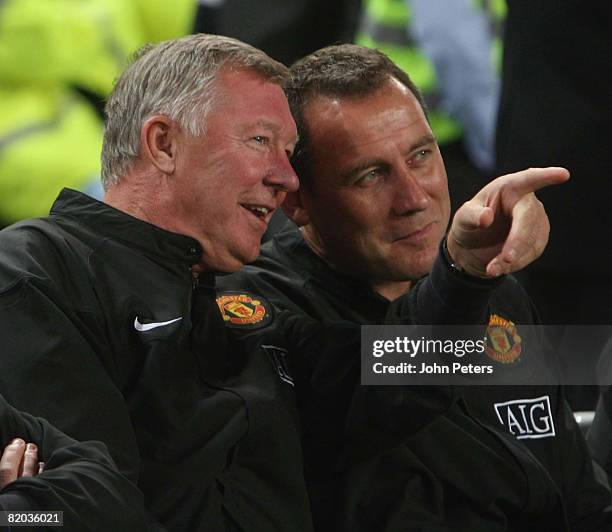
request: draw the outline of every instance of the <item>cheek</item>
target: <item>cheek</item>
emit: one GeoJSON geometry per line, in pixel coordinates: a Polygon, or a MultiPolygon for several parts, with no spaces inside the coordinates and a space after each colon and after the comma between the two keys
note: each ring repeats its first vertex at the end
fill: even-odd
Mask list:
{"type": "Polygon", "coordinates": [[[308,211],[311,223],[316,227],[320,235],[330,242],[334,242],[338,246],[346,247],[347,241],[362,240],[366,234],[371,233],[380,223],[379,217],[374,216],[371,206],[377,204],[375,199],[367,200],[357,195],[330,193],[319,190],[315,197],[305,193],[302,198],[308,211]]]}
{"type": "Polygon", "coordinates": [[[347,256],[356,256],[366,260],[368,257],[380,255],[384,246],[381,225],[373,220],[369,220],[364,218],[356,219],[345,219],[341,225],[336,220],[336,245],[339,250],[344,250],[343,253],[347,256]]]}
{"type": "Polygon", "coordinates": [[[388,213],[382,206],[380,198],[372,197],[365,201],[355,201],[349,206],[345,205],[344,209],[336,211],[334,215],[336,225],[341,225],[344,237],[353,241],[353,246],[357,246],[362,249],[367,254],[369,248],[378,247],[386,230],[388,218],[388,213]]]}
{"type": "Polygon", "coordinates": [[[432,184],[433,194],[440,198],[446,198],[448,201],[448,184],[446,172],[443,164],[440,160],[440,163],[435,172],[435,179],[432,180],[432,184]]]}
{"type": "Polygon", "coordinates": [[[450,201],[447,183],[445,176],[443,175],[431,181],[427,184],[426,191],[429,196],[433,201],[433,205],[446,220],[447,221],[450,214],[450,201]]]}
{"type": "Polygon", "coordinates": [[[354,218],[345,214],[337,213],[331,216],[327,224],[328,231],[336,242],[337,246],[345,248],[361,247],[367,247],[367,242],[373,240],[372,236],[375,232],[375,228],[362,218],[354,218]]]}
{"type": "Polygon", "coordinates": [[[335,204],[330,206],[330,214],[337,220],[343,220],[345,224],[354,227],[354,230],[366,231],[377,226],[383,222],[387,214],[381,206],[387,202],[386,198],[376,195],[368,193],[369,194],[356,194],[342,199],[335,204]]]}

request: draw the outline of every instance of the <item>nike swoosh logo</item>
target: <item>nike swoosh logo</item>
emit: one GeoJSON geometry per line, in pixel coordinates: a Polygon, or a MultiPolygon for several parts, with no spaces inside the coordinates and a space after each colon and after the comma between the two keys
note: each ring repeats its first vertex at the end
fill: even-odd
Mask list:
{"type": "Polygon", "coordinates": [[[139,322],[138,317],[136,317],[134,321],[134,329],[140,332],[144,332],[149,331],[156,328],[165,326],[176,322],[182,320],[182,317],[180,317],[170,320],[162,322],[155,322],[143,324],[139,322]]]}

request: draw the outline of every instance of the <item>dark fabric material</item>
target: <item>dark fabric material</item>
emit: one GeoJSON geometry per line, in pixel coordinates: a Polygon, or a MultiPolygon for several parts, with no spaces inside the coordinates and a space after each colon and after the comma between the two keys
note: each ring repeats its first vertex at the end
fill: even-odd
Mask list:
{"type": "Polygon", "coordinates": [[[247,356],[234,356],[214,296],[214,276],[201,274],[196,291],[190,267],[200,260],[201,250],[196,240],[162,230],[76,192],[63,191],[48,218],[23,222],[0,232],[0,334],[2,338],[0,392],[17,407],[42,416],[77,440],[97,439],[104,442],[121,470],[142,489],[148,510],[170,530],[203,530],[310,531],[311,523],[303,480],[299,440],[290,401],[278,388],[289,387],[279,379],[262,352],[249,352],[247,356]],[[262,410],[275,411],[263,427],[257,426],[262,410]],[[224,364],[229,364],[232,372],[227,376],[224,364]]]}
{"type": "Polygon", "coordinates": [[[589,448],[595,461],[603,468],[609,479],[612,478],[612,387],[607,387],[603,391],[598,401],[593,422],[587,434],[587,440],[589,448]]]}
{"type": "MultiPolygon", "coordinates": [[[[428,313],[443,303],[448,311],[442,318],[448,323],[484,323],[489,316],[495,314],[516,324],[533,323],[536,318],[532,303],[512,277],[494,282],[465,279],[438,259],[430,275],[424,278],[404,297],[391,304],[357,280],[333,270],[311,251],[295,227],[288,226],[286,230],[264,245],[257,261],[232,276],[219,280],[219,288],[240,287],[261,293],[276,305],[321,320],[343,319],[359,324],[380,324],[388,321],[390,315],[409,323],[425,318],[426,322],[437,323],[441,316],[428,313]]],[[[582,435],[566,405],[562,391],[557,387],[526,386],[466,387],[461,392],[465,402],[466,424],[486,425],[486,430],[505,434],[510,427],[517,436],[524,437],[509,452],[519,465],[527,455],[540,465],[540,473],[549,478],[548,484],[537,478],[526,480],[551,490],[545,498],[559,492],[563,500],[563,509],[525,500],[525,504],[535,503],[533,518],[540,515],[551,521],[548,528],[542,530],[564,530],[556,519],[559,512],[567,512],[571,530],[600,530],[606,517],[602,511],[610,502],[610,493],[594,480],[592,466],[582,435]],[[505,411],[503,404],[513,400],[523,402],[540,400],[550,405],[550,414],[541,422],[554,424],[554,433],[541,438],[530,438],[528,426],[512,426],[513,413],[505,411]],[[517,457],[515,447],[522,449],[517,457]]],[[[505,371],[528,371],[529,366],[542,363],[554,365],[554,359],[548,362],[529,358],[527,350],[517,365],[508,367],[505,371]]],[[[509,526],[521,531],[520,518],[508,507],[509,526]]],[[[419,412],[419,399],[414,397],[414,402],[405,401],[406,415],[419,412]]],[[[475,450],[466,443],[456,455],[468,460],[475,450]]],[[[383,421],[368,431],[367,426],[361,433],[379,434],[383,421]]],[[[488,512],[482,507],[471,505],[475,515],[488,512]]],[[[444,467],[453,468],[453,460],[441,458],[444,467]]],[[[397,520],[388,530],[400,530],[397,520]]],[[[505,479],[511,484],[518,479],[510,475],[505,479]]],[[[387,386],[390,395],[400,393],[387,386]]],[[[381,406],[377,410],[379,418],[385,410],[381,406]]],[[[381,441],[375,441],[375,448],[380,450],[381,441]]],[[[499,490],[515,489],[500,485],[499,490]]],[[[372,510],[373,519],[380,515],[372,510]]],[[[488,469],[486,462],[482,462],[481,467],[488,469]]],[[[399,445],[404,440],[394,439],[399,445]]],[[[448,487],[446,479],[441,486],[448,487]]],[[[438,484],[436,490],[445,490],[438,484]]]]}
{"type": "Polygon", "coordinates": [[[371,530],[397,531],[402,530],[460,530],[481,531],[568,530],[563,510],[556,490],[539,462],[525,449],[510,437],[477,421],[458,403],[443,416],[438,417],[415,436],[388,450],[372,449],[372,458],[356,464],[342,480],[344,498],[342,514],[346,520],[344,530],[366,531],[371,530]]]}
{"type": "Polygon", "coordinates": [[[106,448],[102,443],[94,441],[79,443],[66,436],[45,421],[17,411],[0,398],[0,444],[2,448],[15,438],[19,437],[38,446],[39,460],[46,462],[44,472],[34,477],[23,477],[7,485],[0,493],[0,509],[16,511],[63,511],[63,529],[70,531],[92,530],[103,531],[113,530],[129,532],[147,530],[146,520],[142,495],[135,486],[119,473],[106,448]]]}
{"type": "MultiPolygon", "coordinates": [[[[612,84],[610,57],[612,53],[612,4],[606,0],[595,0],[585,9],[584,3],[577,0],[547,0],[536,2],[525,0],[509,0],[505,29],[502,87],[498,119],[496,148],[498,172],[504,173],[534,166],[565,166],[572,175],[568,184],[539,191],[538,196],[545,205],[551,224],[550,241],[542,257],[521,274],[521,280],[540,311],[544,323],[565,325],[578,324],[608,324],[612,307],[612,235],[608,229],[612,223],[609,197],[612,192],[608,172],[612,165],[612,108],[609,88],[612,84]]],[[[594,410],[597,395],[594,387],[571,387],[568,396],[573,409],[594,410]]],[[[550,341],[567,344],[569,353],[576,340],[570,329],[550,341]]],[[[606,340],[592,343],[593,349],[580,357],[594,361],[606,340]]],[[[569,357],[567,363],[571,365],[577,359],[569,357]]]]}
{"type": "Polygon", "coordinates": [[[195,28],[196,32],[216,33],[237,38],[262,50],[275,59],[289,65],[304,56],[324,46],[340,42],[352,42],[358,19],[361,0],[337,0],[330,2],[323,0],[259,0],[255,2],[248,0],[226,0],[218,7],[200,5],[195,28]]]}
{"type": "Polygon", "coordinates": [[[606,229],[610,224],[608,169],[612,168],[612,130],[609,126],[612,120],[609,89],[612,79],[610,66],[612,19],[612,4],[606,0],[590,1],[588,10],[580,0],[545,0],[537,2],[526,0],[509,0],[505,31],[501,100],[498,117],[497,160],[499,171],[504,173],[532,166],[566,166],[571,172],[571,180],[562,186],[542,190],[538,194],[546,207],[552,226],[550,242],[542,258],[533,265],[533,270],[544,270],[566,275],[583,276],[586,271],[589,277],[610,280],[611,276],[609,265],[612,259],[612,235],[606,229]]]}
{"type": "Polygon", "coordinates": [[[574,411],[587,411],[595,409],[599,391],[596,367],[609,335],[607,327],[594,328],[589,337],[588,348],[584,342],[584,337],[571,325],[590,324],[598,324],[609,325],[609,318],[612,314],[612,285],[598,280],[586,279],[582,272],[572,276],[545,271],[534,270],[519,273],[518,278],[537,306],[542,318],[543,323],[560,325],[554,329],[550,328],[549,340],[561,355],[563,364],[567,369],[568,374],[583,372],[589,367],[589,378],[593,385],[575,386],[567,386],[565,392],[569,403],[574,411]]]}

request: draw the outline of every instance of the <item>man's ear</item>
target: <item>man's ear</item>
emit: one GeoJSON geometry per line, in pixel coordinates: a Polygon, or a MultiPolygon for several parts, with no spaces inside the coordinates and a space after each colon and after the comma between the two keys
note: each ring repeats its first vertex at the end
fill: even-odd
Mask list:
{"type": "Polygon", "coordinates": [[[291,219],[294,223],[300,227],[308,225],[309,221],[309,216],[307,211],[302,202],[302,191],[300,188],[299,190],[287,193],[286,197],[282,205],[282,208],[287,217],[291,219]]]}
{"type": "Polygon", "coordinates": [[[166,116],[162,115],[154,115],[146,120],[141,129],[141,135],[140,139],[142,156],[157,168],[161,172],[169,175],[174,172],[176,163],[176,153],[178,126],[173,120],[166,116]]]}

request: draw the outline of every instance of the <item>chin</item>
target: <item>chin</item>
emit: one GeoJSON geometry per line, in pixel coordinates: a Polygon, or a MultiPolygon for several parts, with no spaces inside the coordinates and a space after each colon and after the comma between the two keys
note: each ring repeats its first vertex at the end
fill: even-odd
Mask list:
{"type": "Polygon", "coordinates": [[[254,261],[258,255],[247,254],[239,253],[241,254],[227,253],[225,256],[217,258],[216,260],[210,260],[206,265],[208,269],[220,273],[226,273],[228,274],[233,273],[241,269],[244,265],[254,261]]]}
{"type": "Polygon", "coordinates": [[[237,269],[245,265],[254,262],[258,258],[260,250],[260,244],[258,241],[257,244],[253,246],[251,246],[247,249],[243,249],[240,253],[236,255],[236,260],[240,262],[240,266],[237,269]]]}
{"type": "Polygon", "coordinates": [[[246,238],[243,234],[241,240],[235,239],[235,246],[228,246],[223,260],[224,264],[223,272],[233,272],[238,270],[243,266],[251,263],[255,261],[259,255],[260,249],[260,237],[246,238]]]}
{"type": "Polygon", "coordinates": [[[414,281],[419,279],[429,274],[431,271],[433,265],[433,261],[430,265],[413,265],[409,272],[408,278],[414,281]]]}
{"type": "Polygon", "coordinates": [[[429,250],[426,252],[419,252],[416,256],[412,256],[409,260],[403,263],[400,261],[395,261],[393,269],[394,271],[394,280],[400,280],[404,281],[409,280],[416,280],[430,273],[438,254],[438,248],[429,250]]]}
{"type": "Polygon", "coordinates": [[[203,259],[203,266],[205,270],[221,273],[232,273],[237,271],[245,265],[255,261],[259,254],[260,248],[260,242],[258,238],[245,238],[245,235],[241,235],[231,234],[227,231],[224,238],[218,238],[211,242],[206,242],[202,244],[204,250],[203,259]],[[206,250],[211,250],[207,255],[206,250]]]}

